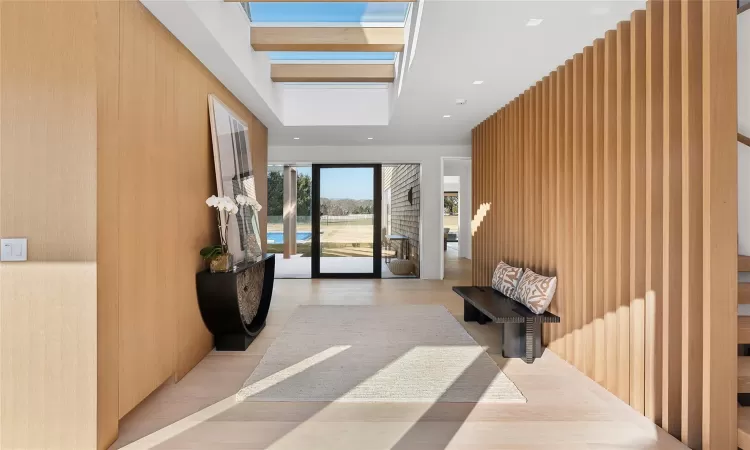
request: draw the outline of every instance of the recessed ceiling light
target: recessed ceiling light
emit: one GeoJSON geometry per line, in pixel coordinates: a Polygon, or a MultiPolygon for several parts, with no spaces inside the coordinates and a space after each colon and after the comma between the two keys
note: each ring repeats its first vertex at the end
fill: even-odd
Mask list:
{"type": "Polygon", "coordinates": [[[443,118],[449,118],[452,116],[450,115],[443,115],[443,118]]]}
{"type": "Polygon", "coordinates": [[[369,140],[373,140],[375,138],[371,137],[366,138],[369,140]]]}
{"type": "Polygon", "coordinates": [[[534,27],[540,25],[543,21],[543,19],[531,19],[527,22],[526,26],[530,27],[534,27]]]}
{"type": "Polygon", "coordinates": [[[472,83],[475,85],[480,85],[484,83],[485,82],[481,80],[477,80],[472,83]]]}
{"type": "Polygon", "coordinates": [[[295,137],[292,139],[296,140],[300,140],[300,138],[299,137],[295,137]]]}

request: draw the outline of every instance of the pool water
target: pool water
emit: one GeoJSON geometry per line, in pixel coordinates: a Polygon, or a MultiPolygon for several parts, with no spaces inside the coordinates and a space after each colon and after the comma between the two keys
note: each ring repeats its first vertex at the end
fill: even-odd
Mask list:
{"type": "MultiPolygon", "coordinates": [[[[274,244],[280,244],[284,242],[283,236],[283,232],[268,232],[267,235],[267,243],[274,244]]],[[[311,238],[312,234],[311,232],[296,232],[296,239],[298,243],[307,241],[311,238]]]]}

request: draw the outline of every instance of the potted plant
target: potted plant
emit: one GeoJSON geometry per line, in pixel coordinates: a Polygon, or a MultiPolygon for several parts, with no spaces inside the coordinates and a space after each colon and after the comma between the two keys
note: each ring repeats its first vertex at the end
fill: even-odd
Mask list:
{"type": "Polygon", "coordinates": [[[213,273],[220,272],[228,272],[232,270],[233,266],[233,259],[232,254],[228,252],[227,239],[227,231],[230,214],[235,215],[239,211],[238,207],[230,197],[217,197],[213,195],[205,201],[207,205],[217,210],[217,218],[221,244],[219,245],[213,245],[201,249],[200,253],[204,260],[209,262],[210,271],[213,273]]]}

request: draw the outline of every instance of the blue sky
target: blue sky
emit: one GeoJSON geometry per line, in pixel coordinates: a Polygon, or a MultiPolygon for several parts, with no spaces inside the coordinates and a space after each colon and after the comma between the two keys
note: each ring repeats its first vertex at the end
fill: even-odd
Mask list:
{"type": "Polygon", "coordinates": [[[253,22],[328,22],[332,23],[341,22],[404,22],[409,3],[388,2],[384,3],[358,3],[338,2],[334,3],[298,2],[251,2],[250,9],[253,22]]]}
{"type": "MultiPolygon", "coordinates": [[[[321,197],[335,199],[373,199],[373,168],[321,168],[321,197]]],[[[298,175],[303,175],[312,176],[312,167],[297,167],[298,175]]]]}

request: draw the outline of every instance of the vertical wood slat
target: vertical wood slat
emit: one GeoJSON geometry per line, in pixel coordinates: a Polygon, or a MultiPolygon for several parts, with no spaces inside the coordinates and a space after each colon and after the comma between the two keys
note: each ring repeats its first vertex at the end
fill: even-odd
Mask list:
{"type": "Polygon", "coordinates": [[[701,3],[691,0],[682,0],[681,17],[681,84],[682,106],[681,122],[682,162],[682,265],[681,269],[682,287],[682,340],[682,376],[681,433],[682,441],[692,448],[699,448],[701,443],[702,396],[697,394],[702,388],[702,216],[702,64],[701,56],[702,48],[701,3]]]}
{"type": "Polygon", "coordinates": [[[527,113],[528,157],[526,167],[526,171],[528,178],[527,203],[529,224],[528,229],[529,237],[527,245],[527,252],[523,258],[525,265],[533,270],[538,270],[535,258],[537,254],[537,248],[539,244],[536,232],[538,221],[536,215],[538,211],[538,200],[536,194],[536,178],[533,174],[537,163],[536,147],[537,143],[536,135],[535,131],[536,127],[536,101],[538,96],[536,86],[532,86],[529,91],[529,108],[527,113]]]}
{"type": "MultiPolygon", "coordinates": [[[[498,127],[500,119],[502,115],[502,109],[494,115],[491,130],[490,156],[491,154],[490,170],[496,174],[500,172],[497,171],[498,155],[498,127]]],[[[490,225],[490,236],[491,242],[498,242],[497,237],[498,222],[500,217],[499,208],[495,208],[490,225]]],[[[493,205],[498,206],[497,197],[497,184],[498,176],[490,176],[490,187],[491,191],[490,196],[493,205]]],[[[498,260],[498,246],[494,245],[490,247],[490,266],[493,273],[498,260]]],[[[491,276],[488,272],[489,278],[491,283],[491,276]]]]}
{"type": "Polygon", "coordinates": [[[615,259],[616,212],[617,194],[616,190],[617,170],[616,162],[617,158],[617,114],[616,51],[617,31],[612,30],[605,34],[604,48],[604,104],[603,121],[604,133],[603,140],[604,200],[603,263],[604,275],[603,279],[604,295],[606,302],[605,313],[606,355],[607,360],[606,377],[606,388],[613,393],[617,394],[618,378],[618,349],[617,344],[618,330],[616,313],[617,309],[616,268],[615,259]]]}
{"type": "Polygon", "coordinates": [[[542,199],[541,210],[541,224],[544,226],[540,228],[542,247],[542,263],[541,267],[542,273],[550,273],[552,265],[550,259],[550,237],[548,231],[550,223],[550,218],[549,213],[551,209],[549,198],[549,155],[548,151],[549,145],[548,119],[549,103],[549,76],[545,76],[542,81],[541,88],[540,111],[540,144],[542,176],[540,178],[540,195],[542,199]]]}
{"type": "Polygon", "coordinates": [[[631,130],[630,141],[631,150],[630,157],[630,302],[630,401],[634,409],[645,415],[645,255],[646,211],[645,207],[646,193],[645,189],[646,89],[646,11],[639,10],[634,12],[631,17],[630,80],[631,84],[630,99],[630,126],[631,130]]]}
{"type": "Polygon", "coordinates": [[[630,22],[620,22],[617,28],[617,206],[616,229],[617,304],[618,340],[618,382],[617,395],[625,402],[630,403],[630,319],[629,246],[630,178],[630,49],[630,22]]]}
{"type": "MultiPolygon", "coordinates": [[[[501,109],[502,113],[498,127],[497,163],[495,167],[497,181],[495,183],[495,201],[500,202],[500,193],[505,192],[505,183],[507,176],[505,170],[505,120],[508,115],[508,111],[505,107],[501,109]]],[[[498,245],[498,250],[497,263],[501,260],[505,261],[507,258],[507,240],[504,239],[506,215],[500,214],[498,218],[497,228],[495,238],[498,245]]]]}
{"type": "MultiPolygon", "coordinates": [[[[485,217],[482,226],[484,232],[484,236],[488,241],[492,241],[492,229],[490,225],[493,213],[497,207],[492,201],[492,177],[490,176],[492,167],[492,149],[490,145],[490,141],[492,137],[492,124],[497,113],[494,113],[487,121],[484,125],[484,146],[486,157],[484,168],[484,197],[488,203],[492,206],[489,212],[485,217]]],[[[484,279],[481,284],[485,286],[489,284],[491,279],[492,266],[490,245],[484,248],[484,271],[483,269],[484,279]]]]}
{"type": "Polygon", "coordinates": [[[664,10],[663,61],[664,65],[663,142],[663,257],[662,265],[663,287],[662,297],[663,301],[663,346],[662,427],[675,437],[681,437],[681,281],[680,277],[681,263],[681,125],[680,8],[680,4],[676,1],[664,1],[664,10]]]}
{"type": "MultiPolygon", "coordinates": [[[[515,189],[512,191],[515,181],[516,172],[515,163],[515,155],[516,147],[515,140],[516,132],[515,128],[516,118],[516,99],[512,100],[508,108],[510,112],[510,121],[508,131],[508,166],[506,170],[508,173],[508,189],[506,192],[515,192],[515,189]]],[[[507,234],[508,242],[508,263],[513,264],[513,257],[515,254],[515,237],[514,230],[516,222],[515,217],[515,194],[508,197],[509,213],[514,216],[508,220],[508,230],[507,234]]]]}
{"type": "Polygon", "coordinates": [[[534,93],[532,109],[532,126],[531,133],[533,137],[533,145],[532,150],[533,162],[530,168],[531,180],[531,205],[533,212],[532,226],[533,234],[533,245],[531,249],[531,253],[527,259],[530,263],[530,265],[536,272],[541,272],[540,265],[541,260],[542,244],[540,239],[541,221],[541,200],[539,191],[540,181],[540,177],[536,176],[536,172],[540,166],[541,161],[540,154],[539,123],[541,91],[541,82],[537,82],[533,89],[534,93]]]}
{"type": "Polygon", "coordinates": [[[573,106],[572,102],[573,94],[573,59],[566,61],[565,68],[565,96],[564,125],[564,137],[565,147],[563,160],[565,167],[564,184],[565,198],[564,203],[569,206],[565,212],[565,231],[566,235],[564,252],[565,260],[562,279],[566,280],[565,285],[565,309],[566,315],[565,319],[566,327],[566,359],[569,363],[574,364],[575,358],[575,351],[573,333],[576,324],[574,294],[574,280],[572,251],[573,247],[570,237],[573,231],[572,224],[572,197],[573,139],[572,130],[573,106]]]}
{"type": "Polygon", "coordinates": [[[582,209],[581,214],[582,220],[580,245],[582,250],[581,274],[582,272],[581,297],[583,304],[583,335],[585,372],[590,378],[594,378],[595,369],[593,296],[592,287],[592,274],[593,242],[590,237],[592,235],[593,217],[592,205],[593,201],[593,174],[592,170],[593,134],[593,46],[584,48],[582,67],[582,93],[581,152],[582,157],[581,166],[581,201],[582,209]]]}
{"type": "Polygon", "coordinates": [[[663,60],[663,0],[652,0],[647,3],[646,30],[646,204],[646,294],[645,298],[646,306],[645,415],[657,424],[661,426],[662,382],[662,336],[661,332],[662,316],[662,305],[661,301],[662,285],[663,222],[662,218],[663,190],[662,180],[663,168],[662,146],[663,142],[663,60]]]}
{"type": "Polygon", "coordinates": [[[736,356],[737,332],[737,218],[738,214],[736,137],[737,125],[737,21],[734,2],[726,2],[702,0],[702,30],[703,144],[703,399],[702,445],[704,449],[737,448],[737,414],[733,407],[737,392],[737,360],[736,356]]]}
{"type": "MultiPolygon", "coordinates": [[[[549,199],[549,168],[548,141],[549,81],[549,76],[545,76],[542,81],[541,88],[540,111],[540,147],[541,157],[540,196],[542,200],[541,207],[541,216],[542,226],[540,229],[542,242],[541,273],[546,274],[551,274],[551,265],[549,247],[550,243],[548,230],[551,228],[550,217],[549,213],[551,209],[551,205],[549,199]]],[[[543,344],[548,346],[549,336],[550,324],[543,324],[543,344]]]]}
{"type": "Polygon", "coordinates": [[[594,320],[594,374],[593,379],[603,386],[607,386],[606,379],[606,352],[607,346],[604,319],[606,312],[606,301],[604,293],[604,245],[602,245],[604,229],[604,94],[604,39],[598,39],[594,42],[592,76],[593,80],[592,97],[592,169],[593,173],[592,186],[592,237],[593,247],[592,262],[593,266],[592,277],[593,314],[594,320]]]}
{"type": "MultiPolygon", "coordinates": [[[[549,79],[548,100],[548,156],[549,160],[548,171],[548,192],[550,204],[550,212],[549,216],[550,220],[549,234],[550,238],[550,274],[557,275],[557,210],[558,206],[556,193],[557,181],[557,156],[556,115],[557,107],[556,103],[557,87],[557,72],[552,72],[549,79]]],[[[550,337],[550,342],[555,342],[557,338],[559,326],[548,326],[550,337]]],[[[552,313],[560,313],[557,304],[551,306],[552,313]]],[[[556,345],[552,347],[553,351],[559,351],[556,345]]]]}
{"type": "MultiPolygon", "coordinates": [[[[477,126],[471,130],[471,194],[471,217],[473,222],[477,209],[477,200],[479,197],[479,193],[477,190],[477,183],[479,179],[478,169],[479,165],[479,143],[477,140],[477,126]]],[[[471,243],[471,255],[472,259],[471,270],[471,284],[476,285],[477,283],[477,269],[475,265],[475,262],[477,258],[477,241],[476,236],[472,236],[471,243]]]]}
{"type": "Polygon", "coordinates": [[[572,221],[571,235],[573,243],[572,255],[573,259],[571,275],[573,280],[573,293],[574,329],[573,333],[574,347],[574,365],[582,372],[586,373],[583,343],[583,327],[584,303],[582,284],[583,277],[582,264],[581,232],[582,224],[581,186],[582,176],[582,123],[583,53],[578,53],[573,57],[572,130],[572,221]]]}
{"type": "MultiPolygon", "coordinates": [[[[556,211],[556,230],[557,240],[556,245],[557,263],[556,272],[559,282],[564,288],[565,284],[562,280],[565,250],[563,245],[566,240],[561,238],[566,235],[564,225],[564,216],[566,208],[561,207],[564,203],[563,185],[564,175],[564,160],[563,125],[565,73],[564,66],[559,66],[557,72],[557,78],[555,98],[555,122],[556,126],[555,135],[556,147],[555,156],[557,172],[555,183],[556,211]]],[[[567,316],[565,308],[565,293],[558,283],[559,298],[557,304],[558,314],[563,322],[556,329],[556,345],[555,350],[561,358],[566,359],[565,327],[567,322],[567,316]]]]}

